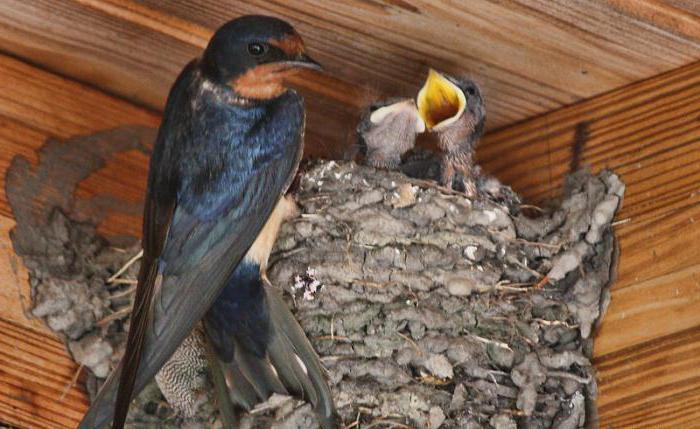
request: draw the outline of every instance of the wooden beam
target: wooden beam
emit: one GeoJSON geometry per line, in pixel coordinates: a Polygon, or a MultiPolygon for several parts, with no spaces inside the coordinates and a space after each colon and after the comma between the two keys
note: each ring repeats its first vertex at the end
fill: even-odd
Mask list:
{"type": "Polygon", "coordinates": [[[0,421],[20,428],[71,428],[76,425],[87,404],[87,399],[81,383],[72,383],[78,367],[67,354],[64,343],[48,330],[44,324],[29,313],[31,294],[28,281],[28,274],[21,261],[14,253],[8,232],[14,225],[14,220],[0,215],[0,275],[4,286],[0,291],[0,421]]]}
{"type": "Polygon", "coordinates": [[[600,428],[666,428],[670,429],[696,427],[700,416],[700,376],[697,370],[700,366],[700,327],[695,327],[665,336],[597,358],[594,362],[599,375],[599,399],[600,428]]]}
{"type": "Polygon", "coordinates": [[[89,404],[82,383],[72,384],[78,368],[67,354],[63,342],[49,334],[29,329],[0,317],[0,369],[0,421],[22,428],[43,428],[50,429],[75,427],[89,404]]]}
{"type": "Polygon", "coordinates": [[[328,2],[324,0],[257,0],[242,2],[234,0],[174,1],[142,0],[33,0],[7,0],[0,12],[0,42],[5,50],[60,73],[77,78],[134,101],[160,110],[171,82],[183,65],[198,54],[215,28],[239,14],[271,14],[291,20],[303,34],[312,53],[324,63],[332,77],[301,82],[309,96],[309,134],[313,142],[326,145],[331,137],[335,148],[347,144],[360,106],[379,96],[414,95],[430,65],[458,75],[470,74],[484,86],[489,102],[489,126],[492,130],[700,59],[700,49],[695,28],[699,18],[692,12],[657,1],[617,1],[511,0],[503,2],[480,0],[465,2],[419,0],[403,1],[389,0],[328,2]]]}
{"type": "MultiPolygon", "coordinates": [[[[6,56],[0,56],[0,274],[3,286],[0,290],[0,421],[19,428],[74,428],[89,403],[81,382],[70,387],[78,367],[69,356],[63,343],[39,320],[30,317],[28,310],[31,298],[27,273],[20,258],[15,255],[9,235],[14,223],[5,192],[5,173],[12,159],[19,154],[36,165],[39,150],[49,138],[65,139],[77,134],[87,134],[128,124],[137,124],[155,127],[159,121],[158,115],[113,98],[79,83],[48,73],[6,56]]],[[[79,197],[86,198],[99,195],[116,195],[125,199],[134,198],[141,201],[145,182],[146,158],[142,153],[126,153],[81,183],[77,191],[79,197]]],[[[118,214],[105,220],[101,232],[109,234],[138,234],[140,230],[140,215],[133,220],[118,214]]]]}
{"type": "MultiPolygon", "coordinates": [[[[617,226],[622,246],[621,277],[613,292],[613,300],[596,343],[596,362],[601,375],[600,396],[602,423],[626,426],[645,421],[672,428],[666,419],[680,427],[700,415],[697,407],[682,408],[679,404],[696,404],[700,399],[700,382],[697,378],[700,356],[696,351],[700,321],[696,313],[698,302],[698,243],[698,198],[690,193],[698,187],[695,164],[700,142],[697,129],[684,123],[697,121],[699,109],[694,94],[699,64],[624,89],[489,136],[480,148],[485,166],[506,178],[528,195],[549,195],[559,182],[554,179],[565,171],[570,155],[570,140],[579,121],[589,119],[590,137],[584,151],[584,161],[591,159],[595,169],[607,166],[623,169],[638,162],[650,168],[629,168],[623,176],[629,187],[621,219],[631,217],[630,222],[617,226]],[[547,144],[560,155],[556,163],[548,164],[547,144]],[[541,168],[524,168],[516,160],[541,168]],[[657,120],[656,111],[665,121],[657,120]],[[675,104],[681,99],[688,103],[675,104]]],[[[87,403],[80,388],[72,389],[70,406],[60,407],[45,404],[44,398],[67,386],[74,372],[61,344],[36,322],[25,319],[19,295],[27,296],[26,274],[18,264],[6,233],[13,224],[8,215],[5,194],[0,198],[0,249],[0,280],[14,288],[4,288],[0,298],[0,340],[26,353],[26,358],[0,361],[0,420],[21,427],[73,427],[87,403]],[[30,373],[32,382],[20,385],[16,377],[25,372],[30,373]],[[37,382],[37,394],[30,393],[37,382]]],[[[157,125],[157,115],[76,83],[0,55],[0,119],[5,126],[0,128],[0,177],[14,155],[21,154],[36,163],[38,150],[48,136],[66,138],[76,133],[92,133],[124,124],[157,125]],[[71,102],[72,98],[85,100],[83,104],[71,102]]],[[[135,151],[118,154],[115,160],[81,183],[78,192],[86,197],[102,191],[133,201],[143,192],[146,157],[135,151]],[[125,181],[123,171],[130,172],[125,181]]],[[[126,219],[111,222],[110,232],[126,231],[140,222],[126,219]]]]}
{"type": "MultiPolygon", "coordinates": [[[[582,145],[582,164],[591,166],[595,170],[611,168],[621,175],[627,186],[627,193],[618,219],[625,222],[616,228],[622,251],[618,280],[613,293],[614,298],[624,289],[695,266],[700,249],[700,229],[696,220],[700,219],[700,142],[700,62],[546,115],[488,136],[478,150],[481,163],[486,169],[514,187],[518,192],[537,202],[557,196],[571,161],[577,129],[586,136],[582,145]]],[[[615,340],[616,317],[607,317],[595,349],[599,356],[653,337],[654,325],[659,323],[658,316],[640,320],[639,330],[647,333],[646,338],[628,337],[626,345],[615,340]]],[[[700,324],[700,317],[675,326],[677,330],[688,328],[688,324],[700,324]]],[[[616,311],[622,300],[613,299],[611,313],[616,311]]]]}
{"type": "Polygon", "coordinates": [[[652,427],[667,428],[690,427],[700,419],[700,319],[700,172],[700,62],[542,116],[489,135],[479,148],[479,157],[484,167],[536,203],[559,195],[564,175],[569,169],[578,135],[582,164],[597,170],[611,168],[621,175],[627,190],[616,228],[621,248],[619,278],[612,290],[612,301],[595,341],[595,363],[600,375],[600,427],[652,427]]]}
{"type": "Polygon", "coordinates": [[[81,134],[87,134],[123,125],[143,125],[155,127],[159,124],[159,115],[155,112],[134,106],[109,96],[86,85],[40,70],[25,63],[4,55],[0,55],[0,113],[3,117],[17,121],[29,128],[53,137],[64,138],[81,134]]]}

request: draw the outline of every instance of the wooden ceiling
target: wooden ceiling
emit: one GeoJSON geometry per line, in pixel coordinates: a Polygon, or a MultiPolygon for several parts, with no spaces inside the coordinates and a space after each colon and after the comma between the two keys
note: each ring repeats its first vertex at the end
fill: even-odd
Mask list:
{"type": "Polygon", "coordinates": [[[667,71],[700,59],[700,6],[696,0],[472,0],[468,1],[428,0],[248,0],[168,0],[4,0],[0,12],[0,49],[48,69],[94,85],[109,92],[160,111],[170,85],[183,65],[201,52],[214,28],[240,14],[265,13],[290,19],[305,38],[310,52],[327,67],[328,77],[300,79],[298,83],[306,93],[309,106],[309,140],[319,153],[338,156],[354,139],[354,126],[360,107],[378,97],[414,94],[430,65],[454,74],[469,74],[485,87],[489,114],[488,126],[492,130],[667,71]]]}

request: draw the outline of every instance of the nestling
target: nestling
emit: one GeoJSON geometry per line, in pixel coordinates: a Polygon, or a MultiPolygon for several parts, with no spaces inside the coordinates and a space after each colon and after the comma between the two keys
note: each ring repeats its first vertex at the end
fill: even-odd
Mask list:
{"type": "Polygon", "coordinates": [[[417,95],[418,112],[429,130],[437,134],[439,147],[442,152],[441,159],[441,184],[452,189],[456,171],[461,174],[464,191],[468,196],[473,197],[477,194],[476,180],[478,171],[474,164],[474,149],[484,130],[486,116],[484,102],[479,86],[471,80],[454,78],[431,69],[424,85],[417,95]]]}
{"type": "Polygon", "coordinates": [[[401,162],[401,156],[414,147],[417,134],[425,132],[425,124],[419,115],[414,99],[397,99],[373,104],[363,116],[357,130],[359,144],[365,154],[367,164],[376,168],[394,169],[398,167],[401,162]]]}

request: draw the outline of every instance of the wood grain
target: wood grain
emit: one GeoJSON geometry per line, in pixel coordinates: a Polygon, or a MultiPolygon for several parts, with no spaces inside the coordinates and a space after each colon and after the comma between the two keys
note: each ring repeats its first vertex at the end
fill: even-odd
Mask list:
{"type": "MultiPolygon", "coordinates": [[[[629,222],[618,226],[622,249],[620,280],[613,290],[613,301],[596,341],[596,364],[600,374],[600,410],[602,427],[693,427],[700,418],[700,378],[697,371],[700,364],[700,317],[698,313],[699,235],[698,166],[698,74],[698,63],[490,135],[480,148],[484,165],[536,200],[553,194],[570,159],[571,141],[578,123],[589,120],[589,136],[584,151],[584,160],[596,169],[607,166],[622,170],[629,190],[619,219],[631,218],[629,222]]],[[[0,202],[0,257],[0,276],[3,286],[0,296],[0,420],[21,428],[73,428],[87,404],[82,388],[71,389],[64,402],[56,402],[76,369],[66,355],[63,346],[40,326],[24,317],[19,296],[27,294],[26,272],[12,267],[13,252],[6,232],[12,225],[3,192],[0,202]]],[[[76,133],[94,133],[104,128],[136,123],[157,125],[158,116],[85,86],[0,55],[0,177],[14,155],[21,154],[36,163],[37,151],[49,136],[65,139],[76,133]]],[[[104,191],[134,202],[142,192],[146,158],[141,152],[125,152],[80,184],[78,191],[85,198],[104,191]]],[[[132,219],[112,220],[112,232],[124,231],[135,224],[132,219]]]]}
{"type": "Polygon", "coordinates": [[[126,103],[88,86],[41,70],[5,55],[0,55],[0,116],[19,122],[28,128],[52,137],[65,138],[82,134],[87,134],[124,125],[141,125],[157,127],[160,119],[157,113],[126,103]]]}
{"type": "Polygon", "coordinates": [[[38,319],[32,318],[28,310],[31,298],[27,271],[13,251],[8,231],[15,225],[12,219],[0,215],[0,278],[3,282],[0,294],[0,421],[21,428],[71,428],[75,426],[87,406],[87,399],[81,383],[71,384],[78,367],[67,354],[64,344],[38,319]]]}
{"type": "Polygon", "coordinates": [[[582,152],[582,163],[594,169],[611,168],[621,175],[627,186],[627,193],[618,219],[630,221],[617,227],[623,254],[620,265],[620,276],[615,289],[620,289],[700,263],[700,230],[695,222],[700,216],[700,87],[700,62],[674,71],[489,135],[479,148],[479,159],[484,168],[533,201],[538,202],[557,196],[571,162],[575,130],[585,123],[588,133],[582,152]]]}
{"type": "Polygon", "coordinates": [[[0,277],[5,282],[0,291],[0,308],[2,308],[2,318],[6,320],[40,332],[49,333],[44,324],[38,319],[33,317],[30,312],[31,304],[31,294],[28,273],[21,260],[14,252],[9,235],[10,230],[14,227],[15,221],[0,214],[0,277]]]}
{"type": "Polygon", "coordinates": [[[484,167],[536,203],[558,195],[572,158],[576,132],[588,136],[583,140],[582,163],[596,170],[611,168],[621,175],[627,186],[623,208],[616,219],[625,222],[616,227],[621,249],[618,281],[613,287],[611,304],[595,339],[595,362],[599,375],[599,399],[600,427],[627,428],[700,428],[700,311],[700,127],[700,63],[696,63],[488,135],[479,148],[479,157],[484,167]]]}
{"type": "Polygon", "coordinates": [[[339,147],[349,145],[359,107],[379,96],[414,95],[429,65],[456,74],[470,74],[484,86],[489,106],[489,128],[495,129],[700,59],[697,9],[671,1],[639,0],[581,1],[521,0],[460,2],[417,0],[350,0],[336,3],[319,0],[188,1],[128,0],[33,0],[7,0],[0,12],[0,44],[7,51],[58,72],[80,79],[137,102],[160,110],[171,82],[184,64],[199,53],[214,29],[227,20],[245,13],[266,13],[289,19],[301,30],[312,53],[326,65],[332,78],[311,77],[299,82],[310,100],[309,138],[328,154],[337,156],[339,147]]]}
{"type": "Polygon", "coordinates": [[[0,317],[0,395],[0,420],[21,428],[41,428],[50,429],[75,427],[88,404],[85,392],[79,383],[71,388],[71,382],[79,367],[66,355],[64,343],[47,333],[35,331],[0,317]]]}
{"type": "Polygon", "coordinates": [[[700,326],[691,328],[597,358],[594,362],[599,373],[599,408],[601,428],[682,428],[687,429],[699,427],[700,417],[700,375],[697,370],[700,366],[700,326]]]}
{"type": "MultiPolygon", "coordinates": [[[[77,134],[86,134],[129,124],[136,124],[154,127],[159,124],[159,116],[150,111],[130,105],[87,86],[46,72],[6,56],[0,55],[0,276],[3,286],[0,290],[0,421],[21,428],[72,428],[77,424],[88,404],[81,382],[68,389],[78,368],[68,355],[63,342],[55,337],[41,321],[30,317],[27,311],[30,295],[27,271],[13,250],[8,234],[14,223],[5,192],[5,173],[13,157],[20,154],[35,165],[38,160],[38,151],[49,138],[66,139],[77,134]]],[[[79,185],[76,196],[84,198],[112,195],[128,201],[142,198],[145,183],[146,157],[141,153],[127,153],[121,155],[79,185]]],[[[140,216],[130,218],[117,212],[104,221],[101,230],[105,234],[140,234],[140,216]]]]}

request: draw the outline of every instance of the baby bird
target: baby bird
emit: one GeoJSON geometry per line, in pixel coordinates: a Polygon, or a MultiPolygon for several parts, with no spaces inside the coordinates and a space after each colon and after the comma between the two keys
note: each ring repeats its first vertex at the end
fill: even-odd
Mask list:
{"type": "Polygon", "coordinates": [[[425,124],[419,115],[414,99],[394,99],[393,100],[373,104],[363,116],[357,128],[358,142],[365,155],[367,164],[376,168],[394,169],[398,167],[401,162],[401,156],[414,147],[417,134],[425,132],[425,124]]]}
{"type": "Polygon", "coordinates": [[[475,197],[477,193],[476,180],[479,174],[478,168],[474,164],[474,149],[484,130],[486,117],[484,102],[479,86],[471,80],[454,78],[431,69],[424,85],[417,95],[417,107],[421,118],[425,123],[427,129],[437,134],[439,147],[442,152],[441,159],[441,185],[452,188],[456,171],[460,173],[465,193],[470,197],[475,197]]]}

